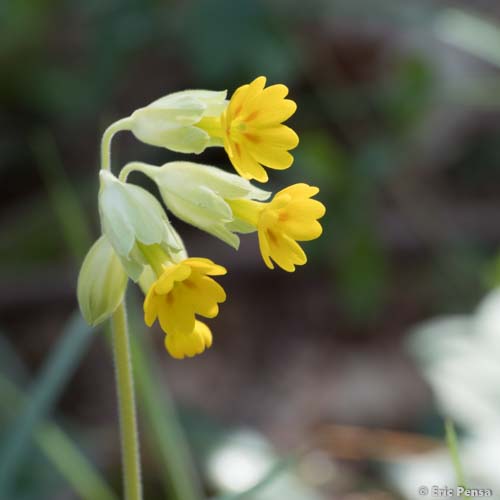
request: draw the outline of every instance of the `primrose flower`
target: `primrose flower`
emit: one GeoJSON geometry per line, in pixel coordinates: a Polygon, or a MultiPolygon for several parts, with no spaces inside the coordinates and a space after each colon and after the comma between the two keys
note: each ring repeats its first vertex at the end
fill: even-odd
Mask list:
{"type": "Polygon", "coordinates": [[[287,99],[288,89],[284,84],[276,84],[265,88],[266,78],[261,76],[250,83],[239,87],[228,102],[226,98],[227,91],[188,90],[167,95],[136,111],[129,117],[116,123],[119,129],[129,129],[137,138],[145,143],[183,153],[200,153],[210,146],[223,146],[238,174],[249,180],[255,179],[265,183],[269,178],[264,167],[281,170],[286,169],[293,163],[293,157],[288,151],[295,148],[299,142],[297,134],[283,123],[295,113],[296,105],[294,101],[287,99]]]}
{"type": "Polygon", "coordinates": [[[181,258],[185,256],[185,250],[181,239],[170,223],[163,208],[156,198],[141,187],[124,183],[119,180],[108,171],[101,170],[100,175],[101,185],[99,195],[99,207],[102,229],[119,258],[128,274],[134,281],[138,280],[147,262],[144,255],[144,249],[155,245],[163,249],[167,253],[181,258]]]}
{"type": "Polygon", "coordinates": [[[215,167],[188,162],[177,161],[168,163],[160,167],[149,165],[144,163],[134,162],[125,166],[120,177],[124,178],[132,171],[140,171],[155,181],[167,208],[178,218],[219,238],[235,248],[239,247],[239,238],[234,231],[242,233],[255,231],[254,227],[234,219],[232,212],[227,200],[243,199],[266,200],[272,194],[254,186],[247,180],[235,174],[229,173],[215,167]]]}
{"type": "Polygon", "coordinates": [[[306,263],[307,257],[297,241],[308,241],[318,238],[322,232],[322,227],[317,220],[325,214],[325,208],[322,203],[310,198],[319,192],[319,188],[300,183],[288,187],[278,192],[269,203],[264,203],[251,200],[232,200],[228,201],[235,217],[240,219],[255,227],[258,231],[259,245],[263,259],[268,268],[274,269],[273,261],[280,267],[286,271],[293,272],[296,265],[302,265],[306,263]]]}
{"type": "Polygon", "coordinates": [[[286,169],[293,163],[293,156],[287,151],[295,148],[299,142],[298,136],[293,130],[282,123],[293,115],[297,107],[294,101],[285,98],[288,93],[288,89],[285,85],[277,84],[265,88],[266,78],[261,76],[250,83],[242,86],[237,89],[230,100],[229,104],[220,117],[203,117],[197,126],[205,130],[213,137],[222,139],[226,151],[236,171],[243,177],[250,180],[255,179],[261,182],[265,182],[269,179],[264,167],[281,170],[286,169]]]}
{"type": "Polygon", "coordinates": [[[222,146],[222,139],[212,136],[204,130],[195,125],[203,119],[220,116],[227,105],[226,97],[227,91],[187,90],[170,94],[159,99],[144,107],[137,110],[125,121],[126,125],[138,139],[148,144],[167,148],[173,151],[184,153],[200,153],[208,146],[222,146]]]}
{"type": "Polygon", "coordinates": [[[202,352],[211,345],[212,339],[210,331],[207,326],[196,319],[196,315],[200,315],[210,319],[218,315],[219,309],[218,304],[224,302],[226,298],[225,290],[210,276],[226,275],[226,269],[208,259],[200,258],[187,258],[175,264],[167,261],[161,264],[153,263],[153,267],[157,275],[156,281],[151,285],[144,302],[144,316],[145,322],[149,327],[158,319],[162,330],[167,334],[165,345],[170,354],[177,359],[186,356],[193,356],[202,352]]]}

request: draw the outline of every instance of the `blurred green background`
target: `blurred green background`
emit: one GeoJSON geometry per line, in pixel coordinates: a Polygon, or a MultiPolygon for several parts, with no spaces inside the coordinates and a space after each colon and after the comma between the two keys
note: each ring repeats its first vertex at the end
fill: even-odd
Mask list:
{"type": "MultiPolygon", "coordinates": [[[[386,441],[379,442],[381,453],[363,453],[364,429],[380,428],[443,437],[431,392],[404,346],[409,327],[435,315],[469,313],[484,294],[500,281],[500,141],[500,9],[495,1],[334,0],[330,1],[241,0],[175,1],[145,0],[1,0],[0,5],[0,228],[0,326],[2,337],[1,373],[26,391],[37,378],[76,306],[75,285],[81,259],[99,232],[96,201],[98,182],[98,146],[106,125],[165,94],[187,88],[228,89],[229,93],[257,76],[266,75],[270,83],[286,83],[299,109],[290,122],[301,138],[292,169],[271,174],[272,190],[300,181],[320,186],[319,198],[327,207],[322,238],[305,246],[310,262],[292,275],[279,271],[270,272],[261,261],[255,235],[244,237],[239,252],[175,220],[191,255],[210,257],[230,269],[223,283],[230,297],[212,326],[215,345],[201,357],[181,362],[170,359],[162,346],[162,335],[138,325],[132,333],[152,341],[158,391],[172,391],[207,496],[235,492],[252,485],[237,458],[228,459],[226,483],[219,479],[209,451],[234,433],[243,448],[279,459],[308,449],[299,472],[294,472],[295,493],[256,493],[244,498],[400,498],[401,494],[375,463],[385,454],[386,441]],[[326,438],[326,431],[355,438],[343,444],[326,438]]],[[[104,331],[86,339],[56,396],[41,413],[58,421],[116,490],[120,489],[120,460],[112,363],[104,331]]],[[[38,451],[19,458],[11,498],[76,499],[73,489],[38,451]]],[[[126,133],[114,141],[114,168],[134,159],[159,164],[178,158],[174,153],[140,144],[126,133]]],[[[142,419],[144,476],[148,499],[170,498],[160,487],[164,473],[155,457],[156,435],[142,419]]],[[[20,410],[0,407],[0,436],[6,443],[20,410]]],[[[217,149],[190,159],[231,169],[223,151],[217,149]]],[[[133,174],[130,181],[143,184],[144,179],[133,174]]]]}

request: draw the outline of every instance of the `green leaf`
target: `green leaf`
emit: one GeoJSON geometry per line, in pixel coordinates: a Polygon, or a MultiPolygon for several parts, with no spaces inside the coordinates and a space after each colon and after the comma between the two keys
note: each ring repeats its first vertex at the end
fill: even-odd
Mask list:
{"type": "Polygon", "coordinates": [[[65,328],[61,337],[54,349],[46,361],[39,375],[29,391],[26,404],[22,412],[15,420],[6,435],[8,436],[0,452],[0,498],[13,498],[10,493],[18,470],[29,452],[34,430],[50,411],[55,404],[87,349],[92,338],[92,330],[84,321],[78,312],[73,313],[65,328]]]}
{"type": "MultiPolygon", "coordinates": [[[[38,446],[80,497],[86,500],[117,500],[117,497],[102,478],[99,473],[81,452],[75,443],[56,425],[50,422],[43,421],[33,431],[33,437],[38,446]]],[[[15,415],[19,407],[26,404],[26,398],[9,379],[0,374],[0,407],[3,411],[15,415]]]]}

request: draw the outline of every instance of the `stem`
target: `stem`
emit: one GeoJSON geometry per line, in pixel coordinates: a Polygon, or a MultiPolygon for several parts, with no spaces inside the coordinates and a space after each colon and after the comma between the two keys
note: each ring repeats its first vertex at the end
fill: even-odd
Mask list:
{"type": "Polygon", "coordinates": [[[154,166],[147,164],[143,162],[139,162],[135,161],[136,162],[130,162],[123,167],[120,172],[119,177],[119,181],[126,182],[128,175],[133,171],[143,172],[146,176],[151,177],[149,173],[158,169],[159,167],[154,166]]]}
{"type": "Polygon", "coordinates": [[[142,491],[140,459],[135,401],[132,369],[125,302],[122,302],[112,316],[113,338],[113,346],[118,398],[120,425],[125,500],[142,500],[142,491]]]}
{"type": "Polygon", "coordinates": [[[158,385],[159,374],[151,352],[142,335],[137,335],[132,340],[132,347],[135,370],[139,392],[143,399],[145,415],[149,420],[148,428],[151,432],[150,438],[152,438],[164,471],[162,477],[165,481],[167,497],[178,500],[199,500],[203,497],[202,492],[185,433],[180,422],[175,404],[170,395],[168,387],[164,384],[158,385]]]}
{"type": "Polygon", "coordinates": [[[105,131],[102,137],[101,146],[101,169],[107,170],[111,170],[111,143],[114,136],[117,132],[131,129],[132,119],[128,117],[119,120],[110,125],[105,131]]]}
{"type": "MultiPolygon", "coordinates": [[[[450,453],[455,473],[458,487],[459,485],[466,489],[466,484],[465,477],[460,458],[458,450],[458,442],[456,433],[454,425],[452,420],[448,417],[445,420],[446,441],[450,453]]],[[[465,495],[462,497],[465,499],[469,499],[469,496],[465,495]]]]}

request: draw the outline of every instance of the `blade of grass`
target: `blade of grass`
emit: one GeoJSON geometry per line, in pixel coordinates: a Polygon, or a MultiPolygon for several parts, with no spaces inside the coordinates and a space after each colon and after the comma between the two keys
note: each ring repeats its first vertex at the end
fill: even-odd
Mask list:
{"type": "Polygon", "coordinates": [[[72,254],[79,263],[82,259],[92,240],[88,223],[83,208],[62,164],[54,138],[47,130],[37,132],[32,141],[32,148],[53,208],[62,230],[63,236],[72,254]]]}
{"type": "MultiPolygon", "coordinates": [[[[455,472],[458,487],[461,486],[466,490],[466,484],[464,472],[462,466],[460,459],[458,447],[458,441],[454,425],[452,420],[448,416],[445,420],[445,426],[446,440],[449,450],[455,472]]],[[[468,500],[470,497],[466,495],[463,495],[464,500],[468,500]]]]}
{"type": "MultiPolygon", "coordinates": [[[[46,421],[40,423],[34,430],[34,440],[63,477],[80,497],[86,500],[119,500],[115,494],[101,477],[99,473],[68,436],[55,424],[46,421]]],[[[16,386],[7,378],[0,374],[0,406],[4,412],[10,413],[11,417],[15,416],[17,409],[26,403],[26,398],[16,386]]]]}
{"type": "MultiPolygon", "coordinates": [[[[165,488],[168,498],[179,500],[199,500],[203,497],[184,432],[180,423],[174,403],[164,383],[160,387],[158,383],[159,377],[152,362],[153,357],[144,340],[143,335],[139,334],[132,337],[132,352],[134,369],[140,396],[142,400],[144,413],[149,422],[148,428],[154,441],[159,460],[163,467],[162,477],[165,481],[165,488]]],[[[134,330],[140,332],[139,323],[134,317],[134,330]]]]}
{"type": "Polygon", "coordinates": [[[10,493],[18,469],[30,448],[33,430],[48,413],[59,397],[64,387],[78,365],[80,360],[87,349],[93,336],[92,330],[81,317],[79,312],[74,312],[63,331],[63,334],[45,363],[39,375],[29,391],[25,407],[20,415],[14,421],[12,427],[7,434],[7,438],[0,452],[0,498],[13,498],[10,493]]]}

